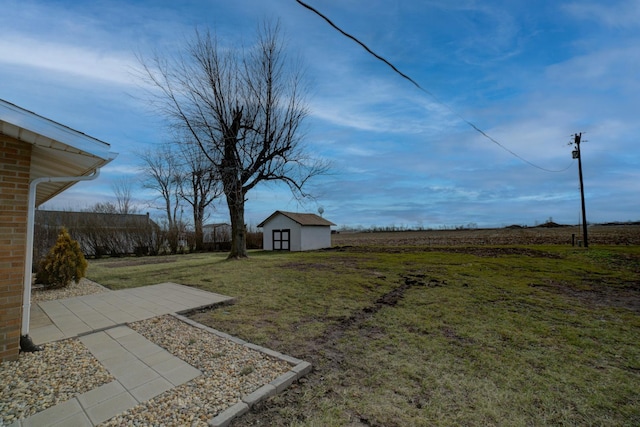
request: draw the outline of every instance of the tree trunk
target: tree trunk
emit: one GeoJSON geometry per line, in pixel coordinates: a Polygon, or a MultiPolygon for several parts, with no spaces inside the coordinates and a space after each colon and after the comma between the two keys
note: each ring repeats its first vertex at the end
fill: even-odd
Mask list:
{"type": "Polygon", "coordinates": [[[204,250],[203,231],[203,226],[201,218],[195,225],[195,249],[196,251],[200,251],[204,250]]]}
{"type": "Polygon", "coordinates": [[[232,231],[232,237],[231,248],[228,259],[239,259],[248,257],[246,247],[246,232],[244,220],[244,211],[245,193],[243,189],[241,162],[237,156],[236,147],[238,143],[238,136],[240,129],[243,116],[243,109],[234,109],[232,124],[226,132],[224,136],[224,154],[221,172],[224,190],[230,215],[232,231]]]}
{"type": "Polygon", "coordinates": [[[203,233],[204,207],[197,203],[194,207],[194,218],[195,240],[195,251],[202,251],[204,248],[203,233]]]}
{"type": "Polygon", "coordinates": [[[228,193],[226,197],[231,221],[232,235],[231,250],[228,259],[236,259],[247,258],[248,256],[246,248],[246,232],[244,218],[244,197],[242,191],[235,190],[228,193]]]}
{"type": "Polygon", "coordinates": [[[179,242],[179,231],[177,227],[174,222],[174,225],[168,230],[168,234],[167,238],[170,252],[172,254],[176,254],[178,250],[179,242]]]}

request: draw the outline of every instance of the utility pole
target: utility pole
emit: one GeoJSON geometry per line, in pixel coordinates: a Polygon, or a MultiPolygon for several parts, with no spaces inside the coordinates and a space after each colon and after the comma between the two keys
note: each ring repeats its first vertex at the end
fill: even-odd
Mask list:
{"type": "Polygon", "coordinates": [[[588,249],[588,242],[587,225],[586,214],[585,201],[582,169],[580,145],[582,132],[574,135],[574,139],[575,149],[572,153],[574,159],[578,158],[579,174],[580,188],[581,194],[582,216],[582,221],[584,241],[584,247],[588,249]]]}

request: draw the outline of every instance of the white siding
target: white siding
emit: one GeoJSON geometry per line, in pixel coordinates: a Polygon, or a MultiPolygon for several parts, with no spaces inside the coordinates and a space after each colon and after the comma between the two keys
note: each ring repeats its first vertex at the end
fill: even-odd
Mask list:
{"type": "Polygon", "coordinates": [[[302,228],[301,250],[313,250],[331,247],[331,231],[329,226],[306,226],[302,228]]]}

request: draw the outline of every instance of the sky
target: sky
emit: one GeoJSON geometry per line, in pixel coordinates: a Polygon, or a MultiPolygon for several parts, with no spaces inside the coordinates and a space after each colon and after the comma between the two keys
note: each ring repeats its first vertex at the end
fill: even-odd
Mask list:
{"type": "MultiPolygon", "coordinates": [[[[316,213],[322,207],[324,217],[340,227],[393,227],[415,228],[533,226],[550,220],[564,224],[579,224],[581,208],[577,160],[572,159],[573,135],[580,132],[587,220],[592,223],[640,220],[640,0],[499,0],[385,0],[305,1],[420,85],[420,89],[294,0],[186,0],[181,2],[160,0],[0,0],[0,98],[108,143],[119,156],[104,169],[97,181],[78,183],[40,208],[82,210],[99,202],[114,201],[113,184],[119,180],[130,181],[138,210],[161,216],[155,196],[141,186],[139,152],[167,141],[166,120],[148,106],[144,84],[139,77],[140,57],[176,55],[194,35],[195,29],[211,29],[225,45],[235,46],[252,41],[258,22],[279,20],[290,56],[302,59],[310,89],[304,141],[308,153],[331,164],[328,173],[311,181],[307,189],[315,199],[297,201],[285,186],[271,183],[249,191],[244,220],[253,227],[276,210],[316,213]]],[[[207,222],[229,222],[222,198],[207,222]]]]}

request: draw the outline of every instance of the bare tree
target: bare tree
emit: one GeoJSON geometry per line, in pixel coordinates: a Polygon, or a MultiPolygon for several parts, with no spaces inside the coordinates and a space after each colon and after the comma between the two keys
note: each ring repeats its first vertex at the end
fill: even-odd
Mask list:
{"type": "Polygon", "coordinates": [[[206,210],[222,193],[222,189],[221,182],[217,176],[216,171],[211,165],[211,163],[203,154],[198,146],[192,143],[185,143],[180,145],[181,156],[183,163],[182,171],[179,175],[179,180],[180,196],[192,207],[195,236],[195,250],[202,250],[204,246],[203,239],[203,227],[206,216],[206,210]]]}
{"type": "Polygon", "coordinates": [[[116,198],[116,203],[117,213],[124,214],[133,214],[137,213],[137,209],[133,206],[132,201],[132,185],[131,181],[121,177],[112,183],[112,189],[116,198]]]}
{"type": "Polygon", "coordinates": [[[180,211],[180,191],[179,178],[180,172],[178,160],[170,145],[165,144],[156,150],[148,150],[138,154],[143,162],[141,169],[145,179],[143,183],[144,188],[150,189],[157,192],[163,204],[163,209],[166,214],[167,226],[166,234],[171,253],[176,253],[178,247],[179,233],[178,227],[180,220],[177,215],[180,211]]]}
{"type": "Polygon", "coordinates": [[[230,49],[219,46],[217,38],[208,32],[204,34],[196,31],[194,40],[185,46],[184,54],[176,59],[164,59],[156,55],[150,62],[142,61],[146,79],[159,90],[152,100],[179,130],[188,133],[210,162],[212,169],[220,177],[230,215],[232,230],[232,243],[229,258],[242,258],[247,256],[244,211],[247,193],[259,183],[267,181],[280,181],[286,183],[297,197],[306,197],[303,187],[309,178],[326,171],[327,167],[323,162],[307,157],[303,149],[301,126],[308,113],[304,100],[305,91],[302,82],[300,68],[286,57],[278,25],[265,23],[258,30],[256,42],[249,49],[230,49]]]}

